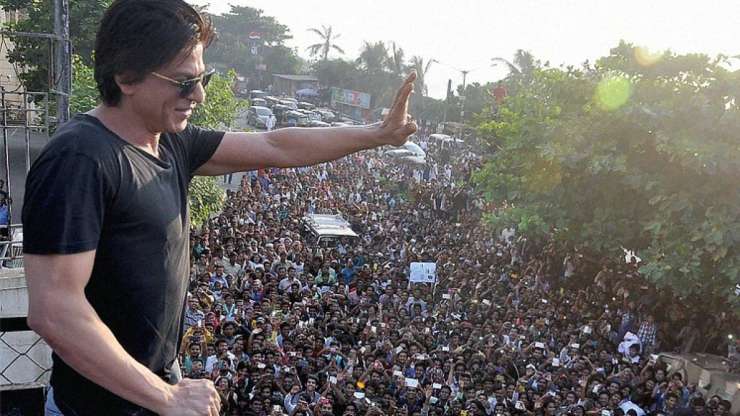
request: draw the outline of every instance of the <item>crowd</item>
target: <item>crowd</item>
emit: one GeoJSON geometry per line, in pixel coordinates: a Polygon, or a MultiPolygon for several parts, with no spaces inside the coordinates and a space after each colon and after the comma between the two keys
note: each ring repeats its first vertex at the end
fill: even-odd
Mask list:
{"type": "Polygon", "coordinates": [[[682,331],[688,310],[639,279],[635,261],[596,264],[576,249],[564,251],[554,243],[534,243],[508,229],[496,236],[480,224],[482,214],[493,208],[473,189],[471,174],[481,162],[471,150],[422,140],[429,163],[423,167],[393,162],[378,151],[363,152],[335,162],[308,168],[261,171],[245,175],[238,191],[229,193],[224,211],[191,235],[192,271],[180,360],[184,377],[212,379],[221,395],[224,415],[354,416],[376,414],[415,416],[512,416],[599,415],[726,416],[731,405],[718,397],[703,397],[677,373],[670,372],[654,353],[669,349],[696,348],[700,340],[682,331]],[[344,240],[332,248],[312,246],[301,233],[299,218],[308,213],[336,213],[348,219],[361,238],[357,241],[344,240]],[[436,262],[437,284],[409,284],[410,262],[436,262]]]}

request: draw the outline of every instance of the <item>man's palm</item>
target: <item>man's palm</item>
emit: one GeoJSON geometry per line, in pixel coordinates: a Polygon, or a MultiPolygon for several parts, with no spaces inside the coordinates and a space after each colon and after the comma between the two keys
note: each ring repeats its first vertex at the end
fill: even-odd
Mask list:
{"type": "Polygon", "coordinates": [[[396,146],[402,145],[407,141],[408,136],[416,132],[417,126],[413,120],[409,120],[408,109],[408,104],[409,98],[413,90],[413,84],[416,79],[416,72],[414,71],[408,75],[403,84],[398,90],[390,110],[381,124],[381,133],[384,144],[388,144],[396,146]]]}

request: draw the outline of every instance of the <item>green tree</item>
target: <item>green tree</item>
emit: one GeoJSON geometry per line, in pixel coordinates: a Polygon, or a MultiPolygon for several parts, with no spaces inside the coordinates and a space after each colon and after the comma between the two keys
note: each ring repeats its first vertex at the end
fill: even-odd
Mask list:
{"type": "Polygon", "coordinates": [[[85,64],[79,55],[73,55],[72,82],[72,94],[70,100],[70,113],[73,115],[79,113],[83,113],[92,109],[99,103],[99,94],[94,77],[94,73],[93,69],[85,64]]]}
{"type": "MultiPolygon", "coordinates": [[[[703,54],[679,55],[668,52],[646,59],[639,50],[624,42],[592,66],[562,69],[546,68],[535,61],[528,78],[516,78],[517,93],[510,95],[495,115],[482,116],[477,130],[488,142],[493,153],[476,178],[488,197],[507,202],[507,208],[491,213],[489,218],[494,228],[511,225],[532,236],[550,234],[568,246],[613,259],[623,256],[623,249],[632,249],[644,261],[640,271],[659,287],[672,289],[677,296],[700,295],[702,299],[726,299],[740,312],[738,297],[731,293],[740,272],[740,149],[737,145],[737,133],[740,129],[740,73],[727,70],[722,57],[711,59],[703,54]]],[[[712,307],[727,307],[727,303],[715,302],[712,307]]]]}
{"type": "Polygon", "coordinates": [[[410,68],[416,70],[417,76],[415,83],[415,91],[423,96],[428,96],[428,87],[426,83],[426,76],[434,60],[430,59],[425,62],[424,58],[420,56],[413,56],[411,60],[410,68]]]}
{"type": "Polygon", "coordinates": [[[395,94],[395,90],[402,81],[402,76],[394,74],[392,68],[393,68],[392,59],[384,42],[380,41],[372,43],[366,41],[356,62],[363,73],[363,77],[358,82],[360,91],[364,91],[372,94],[372,103],[374,107],[390,106],[395,94]]]}
{"type": "Polygon", "coordinates": [[[476,81],[465,86],[464,92],[461,85],[457,87],[458,96],[462,95],[465,97],[464,106],[465,116],[463,121],[467,123],[472,121],[475,117],[484,113],[485,109],[490,116],[490,108],[493,101],[491,93],[496,84],[490,82],[485,84],[481,84],[476,81]]]}
{"type": "Polygon", "coordinates": [[[394,41],[390,44],[392,48],[389,56],[388,63],[391,72],[395,75],[399,77],[403,77],[406,71],[405,54],[402,48],[398,47],[398,46],[394,41]]]}
{"type": "Polygon", "coordinates": [[[372,43],[365,41],[357,62],[366,73],[369,74],[374,75],[382,73],[388,67],[389,57],[388,50],[384,42],[380,41],[372,43]]]}
{"type": "Polygon", "coordinates": [[[246,101],[236,98],[231,87],[236,79],[236,72],[232,70],[225,76],[218,74],[213,75],[208,85],[205,103],[197,107],[190,121],[196,125],[216,129],[228,129],[232,127],[238,113],[242,109],[246,107],[246,101]]]}
{"type": "Polygon", "coordinates": [[[332,59],[334,60],[318,61],[312,65],[312,70],[316,75],[321,85],[350,89],[355,89],[359,88],[358,81],[364,74],[359,70],[355,62],[342,59],[332,59]]]}
{"type": "MultiPolygon", "coordinates": [[[[53,87],[49,82],[49,73],[50,51],[48,40],[18,36],[10,36],[15,46],[8,54],[9,61],[24,69],[20,79],[29,91],[44,91],[53,87]]],[[[69,1],[70,36],[73,53],[77,55],[85,65],[91,65],[93,48],[98,25],[104,11],[110,4],[112,0],[69,1]]],[[[24,32],[52,33],[54,29],[53,22],[53,1],[19,0],[0,0],[0,7],[7,10],[24,10],[28,18],[15,23],[8,23],[5,29],[24,32]]]]}
{"type": "Polygon", "coordinates": [[[221,15],[214,15],[210,17],[219,35],[218,39],[205,52],[205,61],[225,71],[233,68],[241,75],[260,80],[257,84],[261,87],[268,83],[267,76],[271,73],[296,73],[300,71],[303,62],[293,49],[286,47],[284,42],[292,37],[287,26],[280,23],[273,17],[264,15],[262,10],[249,7],[232,5],[230,11],[221,15]],[[248,37],[253,32],[259,34],[259,40],[253,40],[248,37]],[[258,65],[265,65],[265,71],[258,70],[258,65]]]}
{"type": "Polygon", "coordinates": [[[320,55],[323,62],[327,61],[329,52],[335,50],[341,54],[345,53],[343,49],[337,45],[334,41],[341,36],[338,34],[333,34],[333,30],[332,26],[322,26],[323,29],[311,28],[307,30],[317,35],[321,38],[321,41],[308,47],[307,49],[312,57],[320,55]]]}
{"type": "MultiPolygon", "coordinates": [[[[232,70],[225,76],[214,74],[207,88],[207,95],[205,103],[197,107],[190,122],[198,126],[216,129],[229,129],[233,124],[239,111],[247,106],[246,101],[236,98],[231,87],[236,78],[236,72],[232,70]]],[[[212,215],[221,211],[225,200],[224,190],[218,185],[215,177],[195,176],[191,182],[189,190],[190,216],[193,226],[198,227],[212,215]]]]}

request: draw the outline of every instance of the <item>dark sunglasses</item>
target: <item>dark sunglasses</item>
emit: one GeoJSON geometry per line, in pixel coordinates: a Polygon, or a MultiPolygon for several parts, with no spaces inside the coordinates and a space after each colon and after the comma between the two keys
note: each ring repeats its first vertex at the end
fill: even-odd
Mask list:
{"type": "Polygon", "coordinates": [[[207,86],[215,72],[213,69],[195,78],[182,81],[179,81],[160,74],[156,72],[151,73],[158,78],[165,80],[175,85],[180,89],[179,93],[180,97],[185,98],[191,95],[198,83],[201,83],[204,89],[207,86]]]}

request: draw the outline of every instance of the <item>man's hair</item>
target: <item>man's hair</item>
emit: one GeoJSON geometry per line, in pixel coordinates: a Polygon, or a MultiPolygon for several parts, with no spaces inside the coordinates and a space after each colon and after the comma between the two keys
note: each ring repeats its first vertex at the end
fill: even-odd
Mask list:
{"type": "Polygon", "coordinates": [[[171,62],[183,53],[189,53],[199,42],[207,47],[215,36],[211,22],[183,0],[115,0],[105,13],[99,27],[95,43],[94,74],[98,89],[105,104],[111,106],[116,106],[121,100],[121,91],[114,78],[118,74],[126,84],[140,82],[145,76],[171,62]]]}
{"type": "Polygon", "coordinates": [[[696,397],[691,401],[691,405],[699,407],[699,406],[703,407],[706,406],[706,403],[704,399],[700,397],[696,397]]]}

